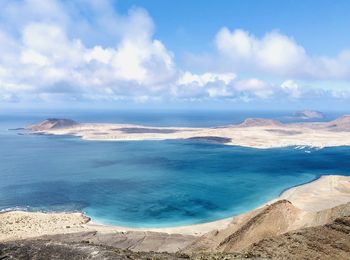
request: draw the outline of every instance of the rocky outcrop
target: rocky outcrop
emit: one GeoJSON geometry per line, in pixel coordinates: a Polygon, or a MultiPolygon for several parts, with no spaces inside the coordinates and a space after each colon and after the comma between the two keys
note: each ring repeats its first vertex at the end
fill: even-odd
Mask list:
{"type": "Polygon", "coordinates": [[[345,115],[335,120],[325,123],[325,127],[330,130],[333,131],[350,131],[350,115],[345,115]]]}
{"type": "Polygon", "coordinates": [[[105,245],[103,241],[98,241],[92,242],[88,240],[76,241],[63,241],[46,238],[12,241],[0,243],[0,259],[33,259],[42,260],[51,259],[55,260],[76,259],[167,259],[171,260],[190,259],[215,259],[222,260],[250,258],[255,259],[343,259],[349,259],[350,251],[350,216],[335,219],[332,223],[316,227],[304,228],[279,235],[263,239],[251,245],[240,253],[216,252],[202,252],[194,251],[186,253],[180,252],[173,253],[159,252],[137,252],[126,249],[122,249],[111,246],[105,245]]]}
{"type": "Polygon", "coordinates": [[[276,236],[305,227],[324,225],[333,221],[337,218],[350,215],[350,203],[337,206],[330,209],[323,210],[316,212],[310,212],[299,209],[287,200],[281,200],[272,204],[234,218],[231,224],[225,229],[214,231],[204,235],[196,240],[183,250],[186,252],[198,251],[209,252],[240,252],[255,243],[267,238],[276,236]]]}
{"type": "Polygon", "coordinates": [[[332,223],[320,226],[302,229],[295,231],[286,233],[282,235],[268,238],[252,245],[246,251],[246,255],[253,258],[257,257],[279,259],[349,259],[350,255],[350,216],[339,218],[332,223]]]}
{"type": "Polygon", "coordinates": [[[290,225],[294,223],[296,218],[300,214],[300,210],[296,208],[288,201],[283,200],[275,203],[266,207],[250,219],[244,223],[241,227],[236,230],[222,241],[219,244],[217,248],[220,251],[229,252],[233,252],[238,251],[243,248],[266,237],[272,236],[280,233],[290,228],[290,225]]]}
{"type": "Polygon", "coordinates": [[[243,122],[238,125],[240,127],[253,127],[270,126],[280,126],[283,124],[277,120],[260,118],[248,118],[243,121],[243,122]]]}
{"type": "Polygon", "coordinates": [[[129,250],[136,252],[140,251],[147,252],[166,252],[174,253],[187,246],[196,238],[195,236],[178,234],[171,234],[159,232],[141,231],[115,232],[106,233],[97,231],[90,231],[86,232],[80,232],[76,233],[41,236],[41,239],[62,242],[74,242],[94,244],[102,244],[106,246],[110,246],[115,248],[129,250]]]}
{"type": "Polygon", "coordinates": [[[78,123],[74,121],[69,119],[64,119],[50,118],[41,122],[41,123],[30,126],[30,130],[37,131],[45,131],[53,129],[67,128],[72,127],[78,125],[78,123]]]}
{"type": "Polygon", "coordinates": [[[128,250],[119,249],[99,244],[91,244],[87,242],[61,242],[49,240],[41,240],[29,240],[15,241],[4,243],[0,243],[0,259],[25,259],[48,260],[48,259],[55,260],[73,260],[77,259],[81,260],[86,259],[132,259],[167,259],[171,260],[180,259],[188,259],[189,255],[179,254],[148,252],[135,252],[128,250]]]}
{"type": "Polygon", "coordinates": [[[286,232],[295,221],[302,211],[294,207],[288,200],[282,200],[240,216],[236,217],[228,227],[224,229],[211,232],[201,237],[188,246],[184,251],[188,252],[197,250],[202,251],[210,251],[233,252],[239,251],[253,243],[259,241],[264,238],[285,232],[286,232]]]}

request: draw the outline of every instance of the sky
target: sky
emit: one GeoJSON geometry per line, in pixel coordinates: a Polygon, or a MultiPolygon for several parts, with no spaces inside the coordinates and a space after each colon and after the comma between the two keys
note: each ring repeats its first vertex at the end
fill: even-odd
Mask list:
{"type": "Polygon", "coordinates": [[[244,0],[193,1],[177,0],[119,0],[0,0],[0,109],[15,108],[85,107],[90,108],[148,108],[165,109],[169,108],[277,110],[289,109],[350,110],[350,15],[350,1],[346,0],[244,0]]]}

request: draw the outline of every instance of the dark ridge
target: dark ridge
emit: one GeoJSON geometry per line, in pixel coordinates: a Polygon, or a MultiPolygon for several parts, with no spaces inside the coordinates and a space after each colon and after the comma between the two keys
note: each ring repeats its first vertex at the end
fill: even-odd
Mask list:
{"type": "Polygon", "coordinates": [[[274,129],[268,129],[266,130],[267,132],[276,133],[282,135],[297,135],[303,133],[299,131],[290,130],[274,129]]]}
{"type": "Polygon", "coordinates": [[[115,129],[113,130],[118,130],[123,132],[126,133],[136,134],[137,133],[163,133],[165,134],[174,133],[178,131],[173,129],[168,129],[150,128],[132,127],[128,128],[123,128],[115,129]]]}
{"type": "MultiPolygon", "coordinates": [[[[89,241],[83,242],[58,242],[47,240],[24,240],[22,241],[8,242],[0,244],[0,259],[30,259],[45,260],[50,259],[54,260],[97,259],[184,259],[185,255],[183,254],[179,257],[175,254],[166,253],[144,252],[133,252],[128,250],[118,249],[113,247],[100,245],[90,244],[89,241]]],[[[186,258],[190,259],[186,254],[186,258]]]]}
{"type": "Polygon", "coordinates": [[[186,139],[186,140],[197,141],[203,141],[217,143],[227,143],[231,142],[231,138],[224,137],[212,136],[200,136],[196,137],[191,137],[186,139]]]}

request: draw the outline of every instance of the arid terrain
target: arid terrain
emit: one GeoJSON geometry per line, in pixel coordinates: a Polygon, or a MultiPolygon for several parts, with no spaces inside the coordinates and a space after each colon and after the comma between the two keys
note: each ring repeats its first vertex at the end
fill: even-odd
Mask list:
{"type": "Polygon", "coordinates": [[[310,123],[302,123],[284,124],[278,121],[270,119],[250,118],[239,124],[218,127],[204,128],[176,127],[154,127],[126,124],[79,123],[66,119],[48,119],[36,125],[30,126],[29,129],[40,134],[67,135],[77,136],[87,140],[121,141],[130,140],[154,140],[177,139],[204,140],[222,143],[228,145],[234,145],[258,148],[265,148],[295,146],[328,147],[337,146],[350,145],[350,116],[344,116],[330,122],[310,123]]]}

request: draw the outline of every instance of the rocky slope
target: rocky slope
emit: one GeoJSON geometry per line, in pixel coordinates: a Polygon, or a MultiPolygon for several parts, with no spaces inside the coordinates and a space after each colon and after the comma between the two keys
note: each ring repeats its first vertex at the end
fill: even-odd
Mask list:
{"type": "Polygon", "coordinates": [[[350,215],[350,203],[337,206],[330,209],[323,210],[316,212],[311,212],[302,210],[296,207],[287,200],[281,200],[272,204],[240,216],[234,218],[231,224],[225,229],[214,231],[204,235],[196,240],[183,250],[186,252],[200,251],[209,252],[241,252],[253,244],[263,239],[276,236],[295,230],[306,227],[310,227],[330,223],[336,218],[350,215]]]}
{"type": "Polygon", "coordinates": [[[277,120],[260,118],[248,118],[243,121],[243,122],[238,125],[240,127],[253,127],[270,126],[280,126],[283,124],[277,120]]]}
{"type": "Polygon", "coordinates": [[[286,233],[282,235],[264,239],[259,242],[252,245],[246,251],[246,255],[250,257],[257,257],[279,259],[350,259],[350,216],[336,219],[333,223],[320,226],[302,229],[295,231],[286,233]]]}
{"type": "Polygon", "coordinates": [[[326,126],[329,130],[336,131],[350,131],[350,115],[345,115],[347,116],[343,116],[335,120],[331,121],[327,123],[326,122],[326,126]]]}
{"type": "Polygon", "coordinates": [[[264,238],[278,234],[280,234],[284,231],[288,230],[289,223],[294,221],[300,213],[300,210],[294,207],[290,202],[283,200],[248,213],[234,218],[231,224],[225,229],[213,231],[199,238],[186,248],[183,250],[186,252],[199,251],[214,252],[212,251],[233,252],[237,252],[247,247],[251,244],[259,241],[264,238]]]}
{"type": "Polygon", "coordinates": [[[104,245],[100,242],[93,243],[88,241],[73,242],[67,241],[63,242],[52,239],[23,240],[0,243],[0,259],[35,259],[39,260],[54,259],[58,259],[62,260],[67,259],[73,260],[78,259],[167,259],[171,260],[190,259],[213,259],[222,260],[250,258],[257,259],[265,258],[274,259],[349,259],[350,253],[350,216],[335,219],[332,223],[321,226],[300,229],[277,236],[270,237],[253,244],[241,253],[230,253],[224,252],[202,253],[198,252],[182,253],[181,252],[173,253],[139,252],[104,245]]]}
{"type": "Polygon", "coordinates": [[[64,260],[107,259],[128,259],[167,260],[177,260],[186,259],[203,260],[208,259],[225,260],[246,258],[247,254],[233,253],[219,253],[221,252],[209,253],[193,252],[189,253],[177,252],[173,253],[148,251],[138,251],[118,248],[114,246],[109,246],[97,241],[94,243],[87,241],[60,241],[53,237],[52,238],[30,239],[13,241],[0,243],[0,259],[15,259],[58,260],[64,260]]]}
{"type": "MultiPolygon", "coordinates": [[[[55,260],[96,259],[184,259],[185,255],[164,253],[146,252],[133,252],[129,250],[117,249],[117,248],[101,245],[96,245],[87,243],[71,242],[60,242],[48,240],[24,240],[22,241],[14,241],[0,244],[0,259],[25,259],[48,260],[48,259],[55,260]]],[[[189,258],[187,254],[185,258],[189,258]]]]}
{"type": "Polygon", "coordinates": [[[78,123],[74,121],[69,119],[64,119],[50,118],[41,122],[41,123],[30,126],[30,130],[37,131],[45,131],[55,129],[66,128],[78,125],[78,123]]]}

